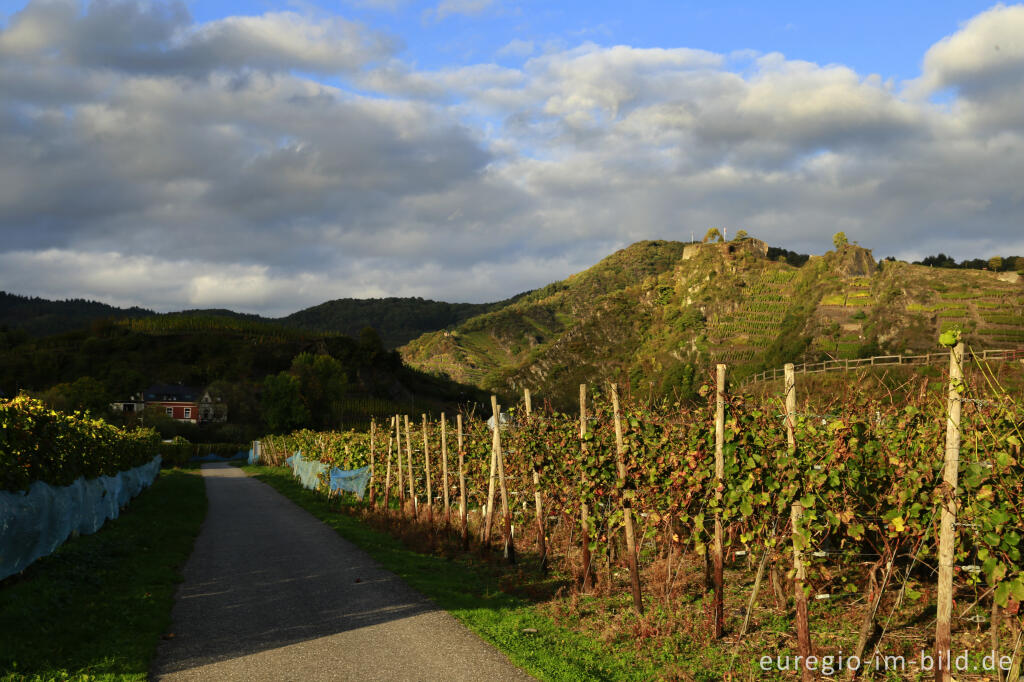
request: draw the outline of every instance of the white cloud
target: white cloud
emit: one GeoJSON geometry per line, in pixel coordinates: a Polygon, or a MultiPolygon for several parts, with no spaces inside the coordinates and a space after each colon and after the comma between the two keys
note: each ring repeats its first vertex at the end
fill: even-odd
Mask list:
{"type": "Polygon", "coordinates": [[[154,4],[133,1],[93,2],[81,13],[75,0],[34,1],[12,18],[7,27],[0,32],[0,58],[34,60],[134,73],[173,74],[204,76],[215,70],[231,69],[300,70],[317,73],[350,72],[391,55],[397,47],[394,39],[339,17],[307,16],[292,12],[275,12],[257,16],[234,16],[195,26],[182,3],[154,4]]]}
{"type": "Polygon", "coordinates": [[[821,252],[839,229],[881,255],[921,256],[942,251],[964,257],[1023,252],[1024,112],[1021,55],[1020,7],[998,7],[975,18],[926,53],[922,78],[902,89],[841,65],[823,66],[775,55],[584,45],[536,52],[516,69],[485,63],[425,72],[401,60],[397,39],[341,18],[275,13],[195,24],[181,5],[110,1],[79,8],[77,2],[33,2],[0,31],[0,289],[52,297],[83,296],[166,309],[206,306],[279,314],[341,296],[416,295],[453,300],[494,300],[566,276],[624,245],[642,238],[686,239],[712,225],[745,230],[784,247],[821,252]],[[931,104],[929,94],[954,87],[950,105],[931,104]],[[297,74],[332,73],[332,87],[297,74]]]}
{"type": "Polygon", "coordinates": [[[531,55],[534,51],[535,47],[533,41],[518,39],[513,39],[496,52],[496,56],[525,57],[531,55]]]}
{"type": "Polygon", "coordinates": [[[932,90],[938,90],[947,87],[960,87],[972,91],[979,87],[1004,86],[1007,75],[1018,81],[1024,72],[1024,5],[1008,6],[998,5],[972,18],[956,33],[943,39],[931,47],[925,55],[922,85],[932,90]]]}

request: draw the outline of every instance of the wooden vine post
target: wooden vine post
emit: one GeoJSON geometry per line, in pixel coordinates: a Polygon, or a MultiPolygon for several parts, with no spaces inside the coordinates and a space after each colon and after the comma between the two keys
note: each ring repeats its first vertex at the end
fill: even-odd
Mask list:
{"type": "Polygon", "coordinates": [[[466,496],[465,469],[465,454],[463,438],[463,429],[462,414],[457,414],[457,439],[459,462],[460,506],[460,515],[462,535],[463,549],[468,550],[469,545],[468,522],[468,506],[466,496]]]}
{"type": "Polygon", "coordinates": [[[374,507],[375,499],[374,479],[375,475],[375,420],[371,418],[370,439],[370,468],[369,491],[369,504],[372,509],[374,507]]]}
{"type": "Polygon", "coordinates": [[[794,452],[796,448],[795,431],[796,402],[795,375],[793,363],[787,363],[784,367],[785,379],[784,377],[786,419],[787,439],[790,452],[794,452]]]}
{"type": "Polygon", "coordinates": [[[585,498],[585,493],[587,485],[586,464],[588,450],[585,439],[587,432],[586,399],[586,384],[580,384],[580,422],[581,456],[581,524],[582,535],[581,540],[583,568],[582,583],[584,591],[591,591],[594,586],[593,574],[591,570],[591,554],[589,546],[590,540],[589,517],[589,507],[585,498]]]}
{"type": "Polygon", "coordinates": [[[802,557],[802,553],[806,546],[806,540],[801,531],[801,522],[803,514],[803,506],[799,501],[793,503],[791,509],[792,537],[794,549],[794,580],[795,616],[798,641],[798,651],[802,661],[801,670],[801,676],[802,682],[813,682],[814,675],[805,662],[811,654],[811,647],[807,599],[804,586],[806,578],[806,569],[802,557]]]}
{"type": "Polygon", "coordinates": [[[500,436],[500,405],[495,404],[495,413],[496,417],[494,435],[494,441],[497,462],[499,487],[501,496],[503,520],[503,548],[504,558],[508,559],[513,565],[516,561],[514,542],[512,533],[510,507],[509,507],[503,455],[500,436]]]}
{"type": "Polygon", "coordinates": [[[425,469],[425,476],[428,520],[433,523],[433,503],[431,474],[428,439],[427,415],[423,413],[422,418],[423,446],[425,469]]]}
{"type": "Polygon", "coordinates": [[[492,432],[492,441],[487,502],[483,532],[483,542],[486,548],[490,547],[493,520],[493,515],[497,470],[497,452],[500,445],[498,441],[498,424],[499,416],[496,395],[491,395],[491,402],[494,425],[492,432]]]}
{"type": "Polygon", "coordinates": [[[443,493],[445,522],[446,530],[450,524],[449,483],[448,460],[446,433],[446,416],[442,411],[441,418],[441,441],[442,463],[443,493]]]}
{"type": "MultiPolygon", "coordinates": [[[[723,531],[720,511],[716,510],[712,559],[713,563],[713,583],[714,587],[713,610],[713,623],[714,639],[722,638],[724,627],[724,601],[723,588],[724,576],[723,531]]],[[[717,364],[716,369],[715,454],[715,466],[716,496],[720,501],[724,499],[724,424],[726,364],[717,364]]]]}
{"type": "Polygon", "coordinates": [[[385,511],[389,510],[391,477],[393,440],[389,428],[387,455],[387,459],[386,474],[384,490],[384,507],[385,511]]]}
{"type": "Polygon", "coordinates": [[[404,511],[405,503],[404,478],[402,455],[400,423],[400,417],[396,414],[394,418],[396,455],[397,463],[397,486],[400,511],[404,511]]]}
{"type": "Polygon", "coordinates": [[[623,521],[625,532],[632,593],[634,608],[638,615],[642,615],[644,610],[640,585],[632,512],[632,501],[634,497],[634,491],[626,486],[627,474],[625,459],[625,448],[621,424],[617,386],[613,383],[611,387],[616,442],[617,468],[619,486],[622,492],[623,521]]]}
{"type": "MultiPolygon", "coordinates": [[[[543,512],[541,488],[540,483],[540,464],[534,461],[533,468],[533,475],[535,510],[538,539],[538,548],[540,556],[540,570],[546,573],[547,569],[547,555],[545,526],[543,518],[543,512]]],[[[524,389],[524,400],[525,410],[527,421],[532,417],[532,403],[530,389],[524,389]]]]}
{"type": "Polygon", "coordinates": [[[411,442],[409,415],[404,415],[406,442],[406,448],[408,479],[410,504],[412,513],[418,516],[418,501],[416,497],[413,473],[413,466],[411,442]]]}
{"type": "Polygon", "coordinates": [[[947,682],[953,678],[950,668],[953,560],[955,547],[955,531],[960,440],[961,436],[960,426],[963,377],[962,365],[964,348],[963,342],[957,342],[950,352],[950,379],[947,403],[947,423],[944,462],[942,510],[938,554],[938,583],[936,633],[935,637],[936,681],[947,682]]]}

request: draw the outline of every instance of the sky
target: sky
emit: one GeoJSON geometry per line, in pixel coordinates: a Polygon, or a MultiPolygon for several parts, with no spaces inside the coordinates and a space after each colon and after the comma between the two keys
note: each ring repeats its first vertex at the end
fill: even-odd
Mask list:
{"type": "Polygon", "coordinates": [[[321,2],[0,0],[0,291],[50,298],[85,298],[164,311],[216,306],[276,316],[340,297],[418,296],[449,301],[492,302],[563,278],[640,239],[690,240],[714,226],[804,253],[824,253],[838,230],[881,256],[911,260],[942,251],[960,259],[1024,253],[1024,6],[968,2],[746,3],[517,2],[513,0],[334,0],[321,2]]]}

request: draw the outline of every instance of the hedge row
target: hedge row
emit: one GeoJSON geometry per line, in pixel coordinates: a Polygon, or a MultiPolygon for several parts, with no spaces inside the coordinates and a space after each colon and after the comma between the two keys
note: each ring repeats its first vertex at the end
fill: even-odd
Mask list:
{"type": "Polygon", "coordinates": [[[0,490],[15,491],[27,489],[36,480],[59,486],[69,485],[79,477],[94,478],[103,475],[111,475],[149,462],[158,453],[159,435],[152,429],[122,430],[100,419],[92,419],[77,413],[69,415],[49,409],[40,401],[23,395],[9,400],[0,400],[0,490]]]}
{"type": "Polygon", "coordinates": [[[181,467],[188,463],[192,457],[203,457],[210,454],[215,454],[226,458],[234,455],[241,451],[248,451],[252,443],[207,443],[193,444],[183,439],[176,439],[172,443],[160,443],[159,450],[165,467],[174,466],[181,467]]]}

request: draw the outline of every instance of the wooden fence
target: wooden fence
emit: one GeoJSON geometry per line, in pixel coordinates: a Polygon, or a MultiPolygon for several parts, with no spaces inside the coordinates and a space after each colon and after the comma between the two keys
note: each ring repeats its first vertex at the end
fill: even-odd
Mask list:
{"type": "MultiPolygon", "coordinates": [[[[795,365],[794,372],[808,374],[850,370],[873,366],[909,365],[914,366],[948,362],[949,351],[914,355],[886,355],[855,359],[843,359],[795,365]]],[[[1024,349],[1007,349],[999,350],[991,349],[978,352],[965,352],[964,361],[1010,361],[1024,359],[1024,349]]],[[[784,378],[784,369],[777,368],[748,376],[741,382],[741,386],[761,381],[770,381],[784,378]]]]}

